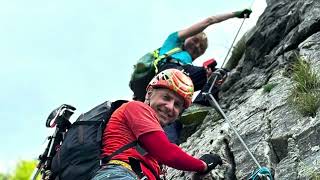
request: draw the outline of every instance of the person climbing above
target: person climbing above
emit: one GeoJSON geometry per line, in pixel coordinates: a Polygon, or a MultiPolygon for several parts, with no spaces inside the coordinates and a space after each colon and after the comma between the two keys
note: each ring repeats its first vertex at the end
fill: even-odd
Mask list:
{"type": "Polygon", "coordinates": [[[219,155],[207,153],[202,156],[198,159],[187,154],[181,148],[174,144],[170,143],[164,132],[163,127],[177,119],[184,109],[188,108],[191,104],[194,91],[194,87],[190,78],[181,71],[176,69],[167,69],[156,75],[150,82],[147,87],[146,97],[144,102],[134,101],[129,102],[122,105],[113,113],[103,133],[102,154],[103,159],[101,169],[95,174],[94,180],[109,179],[130,179],[135,180],[144,178],[146,176],[148,180],[159,179],[160,173],[159,163],[169,166],[176,169],[187,171],[193,171],[199,174],[204,174],[208,173],[218,165],[222,165],[222,161],[219,155]],[[105,158],[111,155],[114,151],[133,141],[138,141],[138,146],[124,151],[117,155],[113,156],[110,161],[104,161],[105,158]]]}
{"type": "MultiPolygon", "coordinates": [[[[211,25],[236,17],[239,18],[249,18],[252,11],[249,9],[245,9],[243,10],[219,15],[211,16],[185,29],[171,33],[167,38],[161,47],[159,48],[157,56],[163,56],[163,58],[158,58],[153,64],[155,69],[155,73],[160,72],[164,70],[169,68],[173,68],[184,69],[188,73],[194,84],[195,91],[201,90],[207,81],[205,68],[201,67],[193,66],[192,63],[195,59],[204,54],[208,46],[208,42],[206,34],[202,31],[211,25]]],[[[143,77],[139,81],[135,81],[134,79],[130,81],[130,87],[134,93],[134,99],[138,100],[143,101],[145,97],[145,90],[148,83],[152,77],[147,78],[143,77]]]]}
{"type": "MultiPolygon", "coordinates": [[[[201,90],[205,88],[209,89],[211,85],[207,83],[207,72],[205,68],[192,65],[192,62],[206,51],[208,44],[206,34],[202,31],[212,24],[221,22],[234,17],[243,18],[249,18],[252,11],[249,9],[244,9],[244,10],[215,16],[211,16],[183,30],[171,33],[160,48],[152,53],[149,53],[142,57],[139,61],[144,62],[135,65],[136,69],[132,75],[129,85],[134,94],[132,99],[144,102],[147,85],[155,73],[151,71],[162,71],[169,68],[175,68],[185,71],[193,81],[195,91],[201,90]],[[158,58],[154,60],[159,62],[153,62],[153,56],[162,57],[164,58],[158,58]],[[150,64],[148,65],[144,65],[146,61],[150,64]],[[151,67],[146,72],[147,66],[151,67]],[[143,73],[139,69],[141,68],[143,73]],[[133,78],[138,77],[140,78],[133,78]]],[[[181,132],[182,125],[176,122],[171,124],[167,127],[165,127],[165,131],[169,137],[171,142],[179,144],[177,132],[181,132]]],[[[203,97],[199,96],[197,100],[198,104],[209,104],[203,97]]]]}

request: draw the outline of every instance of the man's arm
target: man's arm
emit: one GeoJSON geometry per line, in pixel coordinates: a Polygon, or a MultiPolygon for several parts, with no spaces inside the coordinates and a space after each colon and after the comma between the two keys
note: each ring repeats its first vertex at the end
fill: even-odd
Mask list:
{"type": "Polygon", "coordinates": [[[231,18],[235,17],[235,14],[233,13],[228,13],[226,14],[219,15],[213,16],[211,16],[185,29],[179,31],[178,34],[179,38],[182,40],[187,39],[187,38],[197,34],[201,32],[207,28],[209,26],[213,24],[221,22],[231,18]]]}
{"type": "Polygon", "coordinates": [[[181,40],[184,40],[203,31],[204,30],[209,26],[213,24],[217,23],[236,17],[240,18],[244,18],[244,17],[248,18],[252,11],[249,9],[245,9],[245,10],[228,13],[219,15],[211,16],[185,29],[178,31],[178,35],[181,40]],[[244,16],[245,13],[248,16],[244,16]]]}
{"type": "Polygon", "coordinates": [[[139,137],[139,141],[145,150],[160,163],[163,164],[167,165],[176,169],[178,169],[188,171],[204,172],[206,169],[206,163],[199,159],[193,157],[184,152],[181,148],[174,144],[170,143],[164,132],[160,131],[155,131],[143,134],[139,137]]]}

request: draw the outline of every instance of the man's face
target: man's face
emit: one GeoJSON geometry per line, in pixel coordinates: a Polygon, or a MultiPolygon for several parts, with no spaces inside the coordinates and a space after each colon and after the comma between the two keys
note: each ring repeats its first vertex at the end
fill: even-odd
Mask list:
{"type": "Polygon", "coordinates": [[[163,127],[170,123],[171,123],[176,120],[183,109],[184,102],[183,98],[174,92],[168,89],[162,88],[160,89],[153,89],[150,96],[150,105],[155,111],[159,119],[160,123],[163,127]]]}
{"type": "Polygon", "coordinates": [[[193,60],[202,55],[206,50],[206,48],[204,44],[203,40],[196,36],[193,36],[186,39],[184,44],[184,48],[191,56],[193,60]]]}

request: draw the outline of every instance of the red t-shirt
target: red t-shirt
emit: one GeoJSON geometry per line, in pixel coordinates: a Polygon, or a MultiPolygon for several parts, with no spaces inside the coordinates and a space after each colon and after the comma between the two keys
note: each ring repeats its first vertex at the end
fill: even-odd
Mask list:
{"type": "MultiPolygon", "coordinates": [[[[112,115],[104,131],[103,135],[102,156],[106,156],[117,150],[122,147],[122,146],[138,139],[140,135],[150,132],[157,131],[163,131],[155,112],[151,107],[141,102],[136,101],[132,101],[124,104],[115,111],[112,115]]],[[[158,164],[156,160],[148,154],[143,156],[138,153],[135,148],[131,148],[113,157],[112,159],[122,160],[123,161],[128,162],[128,157],[134,157],[144,162],[151,168],[155,170],[157,174],[160,174],[160,169],[158,164]]],[[[150,179],[154,179],[153,175],[148,168],[146,168],[141,162],[142,169],[146,176],[150,179]]]]}

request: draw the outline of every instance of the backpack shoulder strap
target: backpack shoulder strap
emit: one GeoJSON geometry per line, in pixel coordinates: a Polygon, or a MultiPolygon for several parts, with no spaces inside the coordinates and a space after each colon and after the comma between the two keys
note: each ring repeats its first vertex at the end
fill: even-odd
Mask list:
{"type": "Polygon", "coordinates": [[[162,60],[163,59],[167,58],[167,57],[171,56],[171,55],[181,51],[183,50],[179,47],[175,47],[177,48],[174,48],[170,50],[164,54],[160,56],[159,55],[159,49],[155,50],[154,53],[155,55],[155,51],[158,51],[157,56],[155,56],[156,58],[153,63],[153,64],[155,68],[155,73],[159,72],[158,71],[158,67],[157,66],[158,62],[162,60]]]}
{"type": "Polygon", "coordinates": [[[113,152],[113,153],[108,156],[102,158],[101,160],[103,164],[108,163],[111,159],[113,157],[128,149],[129,149],[137,145],[138,143],[138,141],[134,141],[132,142],[127,144],[123,146],[117,150],[113,152]]]}

